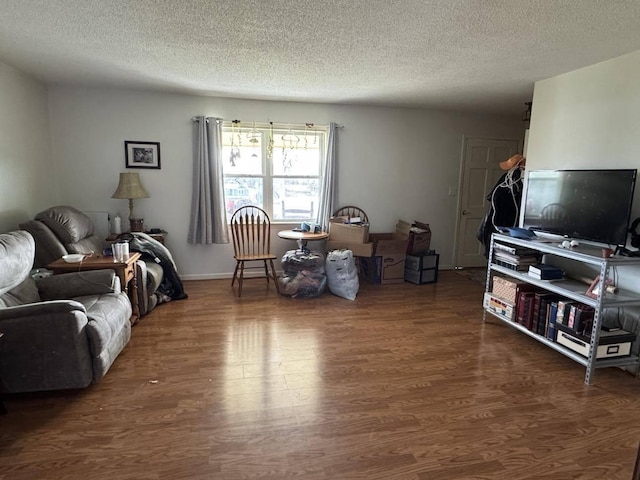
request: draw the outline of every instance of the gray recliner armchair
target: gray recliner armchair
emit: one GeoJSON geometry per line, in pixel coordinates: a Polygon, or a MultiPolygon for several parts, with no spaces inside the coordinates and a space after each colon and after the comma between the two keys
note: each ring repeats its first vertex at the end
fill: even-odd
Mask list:
{"type": "MultiPolygon", "coordinates": [[[[107,240],[97,236],[94,232],[94,224],[90,217],[74,207],[68,206],[54,206],[37,214],[34,219],[20,224],[20,228],[29,232],[34,237],[36,245],[36,258],[33,267],[42,268],[66,254],[77,253],[91,253],[102,254],[103,250],[109,246],[107,240]]],[[[137,266],[138,304],[141,316],[150,312],[158,303],[156,292],[163,280],[164,273],[162,267],[152,260],[143,259],[138,261],[137,266]]],[[[160,244],[149,237],[149,241],[160,244]]]]}
{"type": "Polygon", "coordinates": [[[102,378],[128,342],[131,334],[131,304],[126,294],[121,291],[119,279],[113,270],[100,270],[70,273],[35,279],[30,276],[35,254],[35,244],[32,236],[26,231],[16,231],[0,235],[0,334],[0,375],[5,393],[13,393],[86,387],[102,378]]]}

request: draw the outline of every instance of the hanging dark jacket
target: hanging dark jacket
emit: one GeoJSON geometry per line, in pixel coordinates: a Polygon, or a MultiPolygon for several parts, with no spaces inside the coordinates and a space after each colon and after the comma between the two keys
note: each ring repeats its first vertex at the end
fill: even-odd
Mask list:
{"type": "Polygon", "coordinates": [[[516,167],[503,174],[487,196],[489,207],[482,220],[476,233],[476,237],[483,245],[485,249],[484,254],[488,259],[491,234],[498,232],[497,227],[513,227],[518,225],[521,204],[523,185],[524,170],[519,167],[516,167]],[[507,176],[511,171],[511,188],[507,184],[507,176]]]}
{"type": "Polygon", "coordinates": [[[134,232],[130,233],[123,233],[117,238],[129,243],[130,252],[140,252],[143,259],[149,259],[154,261],[162,267],[163,271],[163,279],[157,290],[161,294],[165,295],[173,300],[183,299],[187,298],[182,282],[177,272],[171,253],[161,243],[145,234],[140,232],[134,232]]]}

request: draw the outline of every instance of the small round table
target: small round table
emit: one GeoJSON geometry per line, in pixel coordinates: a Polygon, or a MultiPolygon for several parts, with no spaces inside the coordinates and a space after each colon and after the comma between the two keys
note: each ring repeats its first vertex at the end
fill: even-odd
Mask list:
{"type": "Polygon", "coordinates": [[[298,248],[302,251],[307,251],[307,241],[313,241],[322,240],[328,238],[329,234],[328,232],[320,232],[316,233],[306,232],[301,232],[290,230],[285,230],[277,232],[280,238],[291,240],[297,240],[298,248]]]}

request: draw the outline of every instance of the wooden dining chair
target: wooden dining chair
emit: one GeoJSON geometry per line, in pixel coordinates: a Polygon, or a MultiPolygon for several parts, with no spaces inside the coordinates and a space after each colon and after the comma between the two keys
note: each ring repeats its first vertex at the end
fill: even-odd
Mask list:
{"type": "Polygon", "coordinates": [[[245,268],[264,268],[265,275],[268,285],[270,277],[274,281],[276,290],[280,293],[273,260],[277,257],[270,252],[270,218],[264,210],[256,206],[245,206],[236,210],[231,218],[231,229],[234,247],[234,257],[237,261],[231,285],[238,279],[238,297],[241,297],[245,268]],[[245,267],[245,262],[262,262],[262,265],[245,267]]]}
{"type": "Polygon", "coordinates": [[[363,224],[364,223],[369,223],[368,217],[366,213],[360,208],[356,206],[345,206],[340,208],[333,213],[333,216],[348,216],[351,218],[360,217],[363,224]]]}

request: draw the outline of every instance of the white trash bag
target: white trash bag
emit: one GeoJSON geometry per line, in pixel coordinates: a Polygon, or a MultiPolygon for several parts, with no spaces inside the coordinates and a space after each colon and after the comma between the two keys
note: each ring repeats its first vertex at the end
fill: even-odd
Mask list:
{"type": "Polygon", "coordinates": [[[327,253],[326,264],[326,273],[329,290],[335,295],[351,300],[355,299],[359,289],[359,284],[358,273],[352,251],[343,249],[341,250],[333,250],[327,253]]]}

